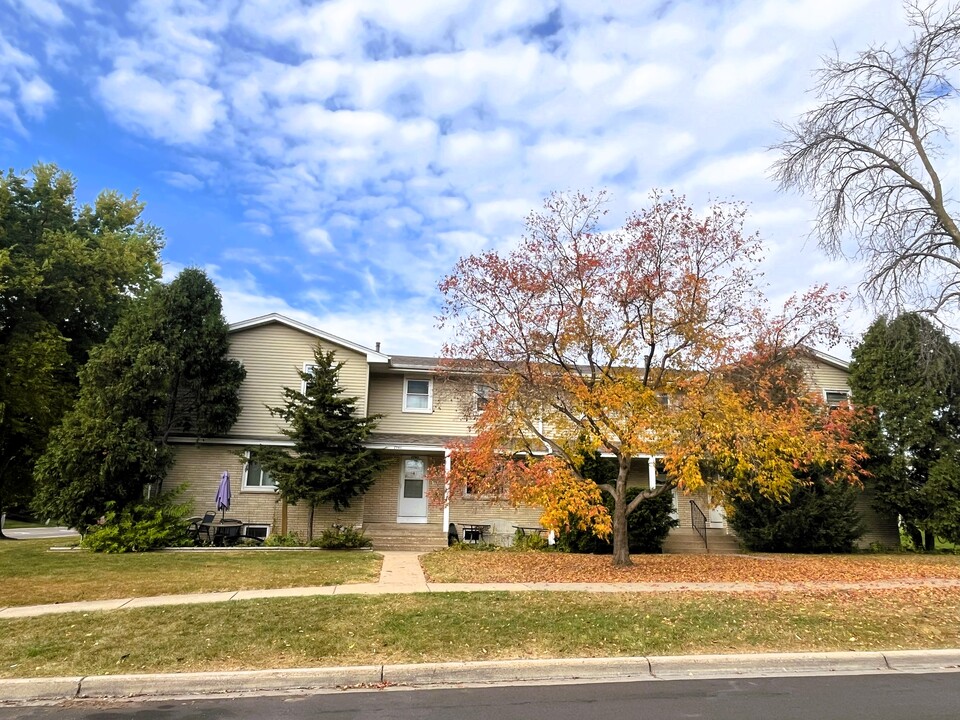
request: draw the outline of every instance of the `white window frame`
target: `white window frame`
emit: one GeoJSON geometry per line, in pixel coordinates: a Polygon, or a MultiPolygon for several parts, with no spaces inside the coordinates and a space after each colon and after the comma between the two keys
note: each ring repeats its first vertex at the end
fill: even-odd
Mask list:
{"type": "MultiPolygon", "coordinates": [[[[317,367],[317,363],[313,362],[304,362],[302,371],[305,373],[311,372],[313,368],[317,367]]],[[[306,395],[307,387],[307,381],[301,378],[301,394],[306,395]]]]}
{"type": "Polygon", "coordinates": [[[255,528],[259,529],[261,528],[265,530],[264,539],[270,536],[272,525],[265,523],[249,523],[244,525],[243,530],[244,534],[247,534],[250,528],[255,528]]]}
{"type": "MultiPolygon", "coordinates": [[[[403,380],[403,412],[414,413],[428,414],[433,412],[433,379],[420,376],[405,376],[403,380]],[[410,381],[419,382],[427,382],[427,408],[422,408],[412,407],[408,406],[408,385],[410,381]]],[[[415,396],[422,397],[422,393],[416,393],[415,396]]]]}
{"type": "Polygon", "coordinates": [[[478,416],[482,414],[487,404],[495,391],[490,385],[480,384],[475,384],[473,391],[473,408],[474,414],[478,416]]]}
{"type": "Polygon", "coordinates": [[[839,395],[841,394],[845,396],[845,404],[848,408],[850,405],[850,391],[845,389],[823,389],[823,398],[828,407],[833,408],[842,406],[839,404],[831,404],[828,398],[828,394],[835,394],[839,395]]]}
{"type": "MultiPolygon", "coordinates": [[[[246,455],[246,460],[243,467],[243,472],[241,486],[241,492],[274,493],[278,492],[276,484],[264,485],[263,484],[255,485],[248,485],[250,467],[253,464],[258,464],[251,460],[249,452],[246,455]]],[[[261,471],[261,483],[263,474],[266,472],[258,463],[261,471]]]]}

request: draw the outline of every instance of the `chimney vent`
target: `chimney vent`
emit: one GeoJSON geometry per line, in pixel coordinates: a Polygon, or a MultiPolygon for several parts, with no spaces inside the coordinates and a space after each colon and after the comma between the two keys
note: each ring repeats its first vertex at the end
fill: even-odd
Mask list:
{"type": "Polygon", "coordinates": [[[378,352],[380,352],[381,345],[380,341],[377,341],[375,344],[375,350],[378,352]]]}

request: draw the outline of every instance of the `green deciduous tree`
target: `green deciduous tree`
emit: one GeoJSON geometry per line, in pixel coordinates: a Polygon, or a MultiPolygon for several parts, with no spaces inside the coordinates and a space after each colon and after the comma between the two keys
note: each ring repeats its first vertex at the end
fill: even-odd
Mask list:
{"type": "Polygon", "coordinates": [[[957,519],[960,515],[960,348],[928,321],[917,314],[905,313],[890,321],[883,316],[873,323],[854,352],[850,379],[854,402],[873,409],[873,415],[862,424],[861,433],[870,458],[866,466],[876,482],[878,509],[899,514],[917,548],[933,549],[936,534],[957,539],[957,519]]]}
{"type": "Polygon", "coordinates": [[[315,364],[307,371],[298,371],[306,389],[284,387],[284,405],[268,408],[273,416],[281,419],[288,425],[281,431],[295,442],[292,450],[261,446],[250,450],[251,459],[270,472],[284,500],[292,504],[305,501],[309,506],[308,540],[312,540],[315,508],[328,503],[337,511],[347,508],[353,499],[363,494],[373,483],[382,465],[381,458],[363,445],[380,416],[357,416],[356,397],[345,397],[339,382],[339,372],[344,363],[336,361],[334,352],[326,352],[319,344],[314,351],[315,364]]]}
{"type": "Polygon", "coordinates": [[[75,178],[51,165],[38,164],[27,174],[8,173],[0,178],[0,513],[7,504],[29,498],[34,461],[43,452],[50,428],[59,423],[77,393],[77,370],[85,363],[92,348],[104,341],[127,304],[157,282],[161,271],[158,254],[162,244],[162,232],[142,221],[143,204],[136,197],[126,198],[111,190],[101,193],[92,206],[77,204],[75,178]]]}
{"type": "Polygon", "coordinates": [[[38,491],[35,503],[38,512],[83,530],[104,513],[109,502],[118,513],[141,497],[145,483],[161,484],[173,458],[168,442],[173,435],[202,436],[224,434],[240,414],[238,391],[245,374],[240,363],[227,359],[228,327],[223,317],[219,292],[201,270],[187,268],[170,285],[157,287],[127,310],[105,343],[94,351],[80,375],[81,388],[77,404],[51,436],[51,442],[36,468],[38,491]]]}

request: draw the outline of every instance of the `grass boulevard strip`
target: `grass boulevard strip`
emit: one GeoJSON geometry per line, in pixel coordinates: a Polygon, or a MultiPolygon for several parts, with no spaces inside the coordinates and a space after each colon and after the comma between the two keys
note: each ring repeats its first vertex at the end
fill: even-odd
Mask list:
{"type": "MultiPolygon", "coordinates": [[[[76,613],[0,621],[6,642],[0,645],[0,675],[5,678],[155,672],[184,672],[477,660],[730,653],[945,648],[960,646],[960,588],[937,586],[839,591],[817,587],[817,581],[931,580],[960,578],[960,558],[950,556],[744,557],[637,556],[637,566],[627,571],[612,569],[607,558],[539,553],[440,552],[423,558],[431,582],[595,582],[618,581],[684,582],[777,582],[809,581],[802,589],[743,592],[735,595],[709,592],[639,593],[574,593],[500,592],[292,598],[134,609],[111,613],[76,613]]],[[[299,574],[312,566],[338,568],[329,574],[334,582],[368,581],[380,558],[370,553],[288,553],[249,555],[238,565],[235,553],[205,555],[202,566],[189,565],[182,573],[197,575],[208,584],[202,590],[238,589],[241,583],[272,577],[272,588],[322,584],[315,575],[305,581],[299,574]]],[[[168,554],[123,557],[73,553],[49,582],[72,585],[74,575],[105,573],[112,578],[112,597],[129,596],[138,576],[152,575],[152,592],[188,592],[183,586],[162,587],[161,578],[195,556],[168,554]]],[[[29,566],[30,561],[61,563],[64,554],[40,553],[32,542],[0,543],[0,588],[24,573],[48,578],[29,566]]],[[[62,600],[91,599],[104,590],[86,584],[81,591],[62,600]]]]}

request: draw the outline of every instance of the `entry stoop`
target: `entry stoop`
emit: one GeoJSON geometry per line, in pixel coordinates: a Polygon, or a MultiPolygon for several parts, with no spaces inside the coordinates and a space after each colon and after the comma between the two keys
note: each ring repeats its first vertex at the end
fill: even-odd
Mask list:
{"type": "Polygon", "coordinates": [[[703,538],[692,528],[679,528],[671,531],[664,542],[662,550],[664,554],[737,554],[741,552],[738,540],[735,535],[729,534],[721,529],[707,529],[707,546],[705,550],[703,538]]]}
{"type": "Polygon", "coordinates": [[[364,534],[372,541],[373,550],[430,552],[447,548],[447,531],[440,523],[420,524],[373,523],[365,523],[363,527],[364,534]]]}

